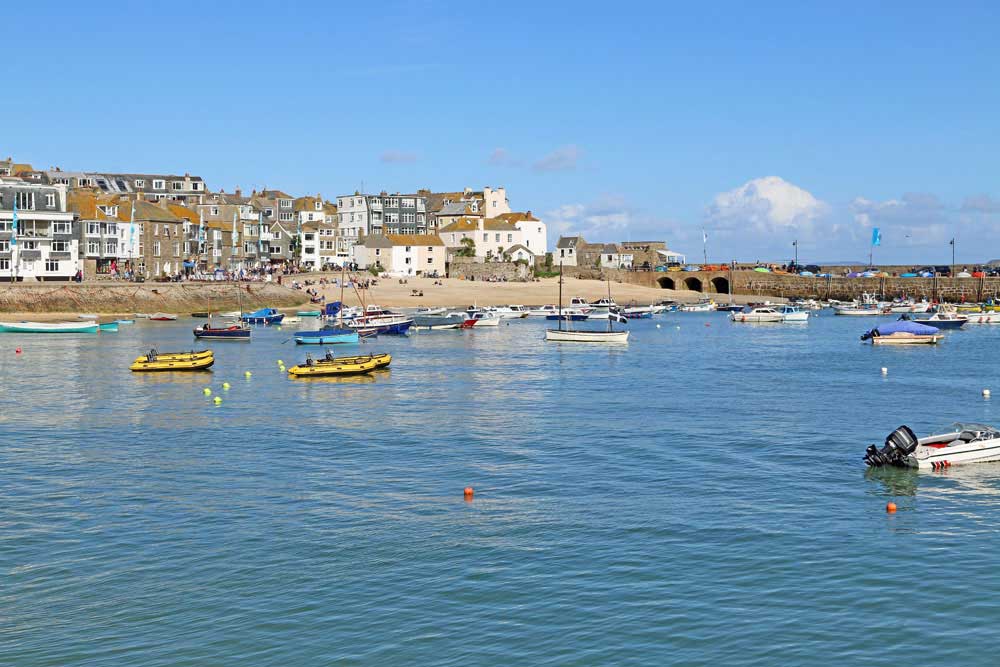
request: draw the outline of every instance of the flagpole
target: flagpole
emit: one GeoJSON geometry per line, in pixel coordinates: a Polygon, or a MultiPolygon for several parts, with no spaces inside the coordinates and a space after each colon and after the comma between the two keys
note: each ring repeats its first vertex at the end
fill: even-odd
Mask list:
{"type": "Polygon", "coordinates": [[[707,234],[703,227],[703,264],[708,264],[707,259],[707,234]]]}

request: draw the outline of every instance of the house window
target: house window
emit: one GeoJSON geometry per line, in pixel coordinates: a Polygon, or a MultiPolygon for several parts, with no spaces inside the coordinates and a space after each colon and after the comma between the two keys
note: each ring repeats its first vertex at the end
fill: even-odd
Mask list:
{"type": "Polygon", "coordinates": [[[10,261],[9,259],[0,259],[0,270],[5,271],[9,271],[11,266],[10,261]]]}
{"type": "Polygon", "coordinates": [[[280,207],[283,208],[291,208],[292,206],[292,200],[288,199],[284,199],[280,200],[280,207]]]}
{"type": "Polygon", "coordinates": [[[106,253],[111,254],[117,254],[117,241],[113,240],[108,240],[105,245],[106,253]]]}
{"type": "Polygon", "coordinates": [[[484,233],[483,236],[483,240],[484,242],[488,241],[488,237],[489,237],[487,233],[484,233]]]}
{"type": "Polygon", "coordinates": [[[510,243],[512,242],[513,235],[510,233],[508,233],[507,236],[507,242],[510,243]]]}
{"type": "Polygon", "coordinates": [[[214,216],[218,216],[219,214],[219,208],[217,207],[211,207],[210,210],[210,215],[214,216]]]}
{"type": "Polygon", "coordinates": [[[433,252],[434,248],[432,247],[427,247],[427,251],[429,252],[433,252]]]}
{"type": "Polygon", "coordinates": [[[67,222],[53,222],[53,233],[58,234],[68,234],[72,233],[71,223],[67,222]]]}
{"type": "Polygon", "coordinates": [[[0,240],[0,252],[9,252],[10,250],[10,246],[9,241],[5,240],[0,240]]]}
{"type": "Polygon", "coordinates": [[[46,208],[53,208],[56,206],[55,199],[55,194],[51,193],[45,195],[46,199],[46,208]]]}
{"type": "Polygon", "coordinates": [[[20,191],[16,193],[16,202],[18,210],[34,210],[35,206],[34,192],[28,192],[20,191]]]}
{"type": "Polygon", "coordinates": [[[264,210],[264,215],[267,217],[273,217],[273,210],[272,208],[268,208],[264,210]]]}
{"type": "Polygon", "coordinates": [[[153,189],[165,189],[165,181],[163,180],[153,180],[153,189]]]}
{"type": "Polygon", "coordinates": [[[96,222],[89,222],[87,225],[87,235],[100,236],[100,224],[96,222]]]}
{"type": "Polygon", "coordinates": [[[160,255],[160,242],[158,241],[154,241],[153,246],[153,255],[157,257],[161,256],[160,255]]]}
{"type": "Polygon", "coordinates": [[[201,189],[201,185],[203,185],[199,182],[193,182],[191,185],[191,189],[194,191],[198,191],[201,189]]]}
{"type": "Polygon", "coordinates": [[[136,179],[134,182],[135,187],[138,188],[143,188],[144,186],[144,180],[142,179],[136,179]]]}
{"type": "Polygon", "coordinates": [[[411,265],[412,258],[410,257],[406,257],[405,260],[405,264],[409,265],[410,263],[411,265]]]}
{"type": "Polygon", "coordinates": [[[501,234],[500,233],[496,233],[495,236],[495,240],[496,242],[500,242],[501,238],[501,234]]]}
{"type": "Polygon", "coordinates": [[[322,202],[318,201],[315,204],[315,209],[318,210],[322,210],[322,202]]]}
{"type": "Polygon", "coordinates": [[[429,264],[433,264],[433,258],[428,257],[427,262],[429,264]]]}
{"type": "Polygon", "coordinates": [[[375,249],[375,255],[378,256],[380,255],[380,249],[375,249]]]}
{"type": "Polygon", "coordinates": [[[69,242],[65,241],[54,241],[51,243],[50,250],[53,252],[69,252],[69,242]]]}
{"type": "Polygon", "coordinates": [[[45,272],[58,272],[59,270],[60,262],[57,260],[45,260],[45,272]]]}
{"type": "Polygon", "coordinates": [[[38,250],[38,241],[18,241],[19,244],[22,250],[38,250]]]}
{"type": "Polygon", "coordinates": [[[279,217],[281,221],[291,221],[293,218],[293,214],[290,212],[282,212],[279,217]]]}

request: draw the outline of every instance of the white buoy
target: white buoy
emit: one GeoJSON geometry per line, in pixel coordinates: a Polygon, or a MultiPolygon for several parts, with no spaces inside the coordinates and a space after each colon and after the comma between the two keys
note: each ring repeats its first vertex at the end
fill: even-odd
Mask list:
{"type": "Polygon", "coordinates": [[[982,396],[985,398],[989,398],[991,395],[991,391],[988,389],[983,388],[982,392],[982,396]]]}
{"type": "Polygon", "coordinates": [[[658,324],[656,324],[656,328],[659,329],[661,328],[661,326],[658,322],[658,324]]]}
{"type": "Polygon", "coordinates": [[[888,370],[887,367],[882,367],[881,369],[881,373],[882,375],[886,375],[888,374],[888,370]]]}

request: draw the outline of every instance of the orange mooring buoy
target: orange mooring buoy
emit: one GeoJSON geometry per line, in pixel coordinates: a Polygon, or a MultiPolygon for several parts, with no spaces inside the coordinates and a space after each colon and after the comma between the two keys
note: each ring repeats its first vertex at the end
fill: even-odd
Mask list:
{"type": "Polygon", "coordinates": [[[468,501],[472,500],[474,495],[474,491],[473,487],[465,487],[464,492],[464,499],[468,501]]]}
{"type": "Polygon", "coordinates": [[[889,513],[894,513],[897,511],[897,507],[895,503],[893,502],[889,502],[886,506],[886,512],[889,513]]]}

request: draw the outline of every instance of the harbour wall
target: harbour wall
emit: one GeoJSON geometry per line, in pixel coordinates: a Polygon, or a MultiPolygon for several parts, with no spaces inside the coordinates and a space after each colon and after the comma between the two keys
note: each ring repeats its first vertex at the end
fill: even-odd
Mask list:
{"type": "Polygon", "coordinates": [[[215,312],[239,309],[241,298],[244,311],[265,307],[294,307],[310,301],[304,292],[270,283],[107,283],[100,283],[27,284],[23,283],[0,285],[0,312],[150,313],[155,312],[182,313],[211,310],[215,312]]]}
{"type": "Polygon", "coordinates": [[[1000,296],[1000,277],[964,278],[911,278],[889,277],[857,278],[833,277],[826,278],[756,272],[749,269],[736,271],[658,272],[605,271],[603,275],[611,280],[667,289],[689,290],[711,294],[732,294],[763,296],[814,298],[850,300],[867,293],[873,293],[887,298],[910,297],[953,302],[980,301],[1000,296]]]}

